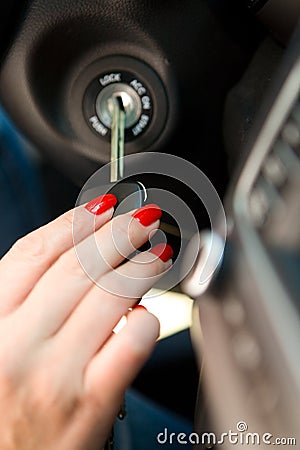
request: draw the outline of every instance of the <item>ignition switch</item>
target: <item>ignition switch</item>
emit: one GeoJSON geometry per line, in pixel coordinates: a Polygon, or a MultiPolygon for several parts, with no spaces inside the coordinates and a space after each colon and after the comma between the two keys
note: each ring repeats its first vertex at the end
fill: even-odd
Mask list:
{"type": "Polygon", "coordinates": [[[111,136],[112,115],[110,99],[114,97],[121,97],[126,112],[125,131],[125,141],[128,142],[139,137],[150,127],[153,115],[153,99],[149,88],[146,83],[133,73],[128,71],[116,71],[102,73],[95,79],[90,84],[85,92],[83,106],[85,118],[90,127],[101,137],[109,141],[111,136]]]}
{"type": "Polygon", "coordinates": [[[86,155],[100,161],[108,161],[110,157],[111,127],[112,119],[112,99],[121,98],[126,114],[124,138],[127,154],[160,149],[173,130],[177,116],[177,98],[175,84],[169,66],[161,68],[162,79],[150,65],[138,59],[124,55],[112,55],[102,57],[84,66],[74,80],[72,84],[67,103],[69,123],[78,141],[84,145],[86,155]]]}

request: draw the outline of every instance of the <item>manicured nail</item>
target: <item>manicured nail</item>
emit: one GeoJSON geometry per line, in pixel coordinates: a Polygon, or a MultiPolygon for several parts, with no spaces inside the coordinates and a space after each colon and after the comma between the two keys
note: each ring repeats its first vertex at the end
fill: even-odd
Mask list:
{"type": "Polygon", "coordinates": [[[117,198],[112,194],[106,194],[98,197],[92,200],[88,203],[85,206],[86,210],[95,215],[99,215],[106,211],[115,206],[117,202],[117,198]]]}
{"type": "Polygon", "coordinates": [[[166,262],[172,258],[174,254],[174,252],[171,246],[168,244],[160,243],[162,244],[158,244],[152,248],[150,250],[151,253],[157,256],[164,262],[166,262]]]}
{"type": "Polygon", "coordinates": [[[149,226],[156,221],[161,218],[162,214],[162,212],[160,208],[155,204],[149,204],[142,207],[136,211],[133,215],[133,217],[137,220],[144,226],[149,226]]]}
{"type": "Polygon", "coordinates": [[[147,311],[147,308],[142,305],[139,304],[133,307],[134,310],[138,309],[142,309],[147,311]]]}

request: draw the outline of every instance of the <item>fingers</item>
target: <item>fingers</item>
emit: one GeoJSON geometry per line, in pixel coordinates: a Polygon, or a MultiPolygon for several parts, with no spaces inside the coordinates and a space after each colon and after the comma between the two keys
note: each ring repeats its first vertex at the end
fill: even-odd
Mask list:
{"type": "MultiPolygon", "coordinates": [[[[10,301],[0,306],[0,314],[6,315],[1,321],[0,333],[5,344],[1,352],[3,370],[2,378],[9,381],[7,390],[15,402],[17,412],[30,411],[29,417],[32,424],[46,433],[40,438],[54,448],[50,435],[55,432],[59,438],[58,448],[83,448],[83,438],[91,448],[99,436],[103,440],[117,410],[124,391],[134,378],[151,353],[159,334],[159,321],[140,306],[128,314],[128,307],[133,306],[136,301],[170,265],[171,252],[157,247],[140,255],[120,266],[121,262],[137,248],[141,246],[158,227],[161,210],[153,204],[109,221],[113,212],[112,204],[107,201],[104,212],[102,198],[77,208],[18,242],[7,256],[1,261],[0,283],[10,301]],[[124,313],[128,316],[127,326],[117,335],[112,335],[112,329],[124,313]],[[78,431],[78,441],[74,442],[73,424],[78,431]],[[90,411],[98,409],[97,423],[90,411]],[[46,426],[50,416],[54,417],[50,428],[46,426]],[[91,278],[98,281],[97,288],[91,278]]],[[[26,438],[30,445],[32,435],[29,429],[26,438]]]]}
{"type": "Polygon", "coordinates": [[[173,252],[172,247],[167,244],[158,244],[149,251],[140,253],[125,264],[121,265],[117,270],[106,273],[101,279],[99,283],[102,289],[114,296],[118,296],[122,299],[131,298],[139,298],[147,292],[159,279],[166,270],[169,269],[172,264],[172,260],[173,252]]]}
{"type": "Polygon", "coordinates": [[[102,228],[100,232],[95,234],[94,246],[92,240],[82,242],[76,249],[77,255],[83,266],[88,268],[88,274],[94,280],[96,280],[105,273],[116,267],[128,256],[148,240],[150,236],[159,226],[159,220],[162,214],[161,209],[155,205],[147,205],[132,213],[125,214],[116,217],[102,228]]]}
{"type": "MultiPolygon", "coordinates": [[[[141,305],[128,314],[128,320],[126,325],[117,336],[113,334],[111,338],[96,356],[92,360],[85,370],[81,372],[82,376],[81,383],[86,415],[80,417],[80,421],[76,421],[75,433],[80,436],[82,442],[82,430],[87,430],[86,421],[90,429],[93,423],[94,435],[90,432],[90,438],[94,438],[93,442],[102,442],[110,430],[120,407],[125,390],[136,376],[152,352],[159,334],[159,323],[156,317],[151,314],[141,305]]],[[[88,442],[80,448],[90,448],[88,442]]],[[[78,348],[84,346],[86,342],[82,342],[78,348]]]]}
{"type": "Polygon", "coordinates": [[[126,325],[118,334],[113,336],[108,342],[94,358],[87,367],[84,378],[84,386],[87,394],[109,411],[110,408],[115,408],[119,403],[124,391],[133,380],[150,355],[154,347],[159,334],[159,322],[155,317],[142,307],[138,307],[128,314],[128,320],[126,325]]]}
{"type": "Polygon", "coordinates": [[[142,245],[149,238],[149,234],[158,228],[159,222],[158,218],[161,214],[161,210],[155,205],[149,205],[133,213],[119,216],[103,226],[93,235],[83,240],[80,244],[64,253],[38,282],[26,300],[17,311],[20,322],[26,321],[31,328],[33,339],[41,337],[45,338],[56,333],[80,301],[92,287],[92,281],[88,278],[98,279],[109,270],[117,265],[136,248],[142,245]],[[53,294],[53,287],[57,288],[58,294],[53,294]],[[78,260],[84,265],[84,271],[78,260]],[[97,243],[96,250],[94,243],[97,243]]]}
{"type": "Polygon", "coordinates": [[[169,248],[169,253],[164,255],[169,259],[164,261],[152,253],[148,252],[141,253],[132,260],[123,265],[114,271],[109,273],[100,280],[100,285],[105,284],[107,290],[103,292],[98,286],[94,286],[88,293],[84,299],[77,307],[54,338],[58,353],[62,348],[66,353],[65,363],[69,368],[72,363],[84,367],[103,344],[111,334],[112,329],[116,326],[122,316],[127,314],[128,308],[132,307],[136,303],[138,298],[142,297],[172,264],[170,257],[172,253],[170,246],[165,246],[169,248]],[[77,345],[83,341],[84,345],[77,345]]]}
{"type": "Polygon", "coordinates": [[[94,231],[94,229],[98,229],[110,219],[113,213],[113,207],[116,203],[116,197],[110,194],[105,196],[101,196],[86,205],[86,207],[81,206],[64,214],[52,222],[34,231],[28,235],[20,239],[4,257],[0,262],[0,285],[5,287],[5,301],[0,301],[0,315],[4,315],[10,312],[24,300],[37,282],[50,266],[65,252],[73,246],[73,239],[72,232],[74,211],[76,211],[76,239],[79,242],[94,231]]]}

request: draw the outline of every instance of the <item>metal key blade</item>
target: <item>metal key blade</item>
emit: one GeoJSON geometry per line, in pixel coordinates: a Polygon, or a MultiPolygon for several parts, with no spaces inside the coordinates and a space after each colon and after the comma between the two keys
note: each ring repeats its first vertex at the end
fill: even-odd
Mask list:
{"type": "Polygon", "coordinates": [[[125,134],[125,109],[121,97],[117,96],[110,99],[112,110],[112,118],[111,141],[111,164],[110,181],[115,182],[124,177],[124,156],[125,134]]]}

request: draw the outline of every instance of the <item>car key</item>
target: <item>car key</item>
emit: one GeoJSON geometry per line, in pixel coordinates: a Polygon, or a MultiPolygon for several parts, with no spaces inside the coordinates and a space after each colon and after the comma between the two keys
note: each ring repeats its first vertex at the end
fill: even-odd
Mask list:
{"type": "Polygon", "coordinates": [[[115,210],[115,215],[119,215],[139,208],[143,205],[147,198],[147,190],[141,182],[128,178],[124,179],[124,166],[125,160],[124,155],[125,139],[126,117],[126,110],[123,104],[121,95],[111,97],[107,102],[107,109],[109,112],[112,120],[111,133],[111,151],[110,166],[107,183],[96,184],[88,189],[84,190],[81,194],[80,203],[86,203],[97,196],[110,193],[115,195],[117,199],[117,204],[115,210]]]}
{"type": "Polygon", "coordinates": [[[112,117],[111,140],[111,161],[110,182],[112,183],[117,181],[124,176],[124,157],[125,135],[125,121],[126,115],[125,110],[121,96],[109,98],[110,108],[112,111],[112,117]]]}
{"type": "Polygon", "coordinates": [[[118,201],[116,209],[116,214],[118,215],[136,209],[140,208],[143,204],[147,197],[147,192],[144,186],[141,182],[130,180],[123,180],[124,174],[124,157],[125,137],[126,113],[121,96],[116,96],[109,99],[110,105],[110,109],[112,112],[111,145],[111,156],[110,179],[110,183],[117,183],[107,192],[114,194],[118,201]]]}

